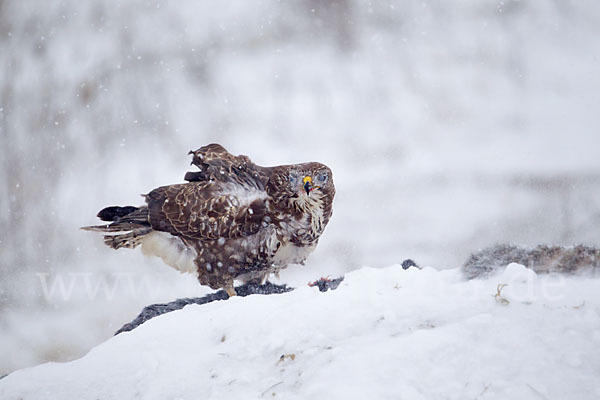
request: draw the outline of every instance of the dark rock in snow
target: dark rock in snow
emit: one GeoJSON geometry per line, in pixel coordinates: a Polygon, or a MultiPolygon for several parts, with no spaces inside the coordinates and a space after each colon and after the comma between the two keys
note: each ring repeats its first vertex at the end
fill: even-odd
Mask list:
{"type": "Polygon", "coordinates": [[[416,264],[416,262],[411,259],[407,259],[403,261],[401,265],[404,270],[405,270],[411,267],[415,267],[419,269],[421,268],[416,264]]]}

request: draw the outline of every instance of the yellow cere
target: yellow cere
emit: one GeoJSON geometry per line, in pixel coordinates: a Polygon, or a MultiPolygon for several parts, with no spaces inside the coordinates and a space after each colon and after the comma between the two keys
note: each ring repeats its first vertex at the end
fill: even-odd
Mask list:
{"type": "Polygon", "coordinates": [[[312,183],[312,178],[310,176],[306,176],[303,180],[303,184],[306,184],[308,182],[312,183]]]}

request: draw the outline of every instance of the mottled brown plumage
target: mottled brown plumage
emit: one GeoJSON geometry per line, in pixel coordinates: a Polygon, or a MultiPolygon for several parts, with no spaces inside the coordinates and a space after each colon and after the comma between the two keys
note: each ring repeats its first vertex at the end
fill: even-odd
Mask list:
{"type": "Polygon", "coordinates": [[[192,152],[192,162],[199,170],[185,174],[186,183],[160,187],[145,195],[147,205],[140,207],[107,207],[97,215],[109,224],[83,228],[105,233],[105,243],[115,249],[123,247],[133,248],[140,244],[144,253],[160,256],[168,265],[185,272],[196,272],[200,283],[215,288],[225,288],[233,295],[233,280],[260,282],[292,263],[302,263],[315,247],[332,214],[332,204],[335,193],[331,170],[326,166],[317,162],[273,167],[256,166],[247,156],[233,156],[218,144],[211,144],[192,152]]]}

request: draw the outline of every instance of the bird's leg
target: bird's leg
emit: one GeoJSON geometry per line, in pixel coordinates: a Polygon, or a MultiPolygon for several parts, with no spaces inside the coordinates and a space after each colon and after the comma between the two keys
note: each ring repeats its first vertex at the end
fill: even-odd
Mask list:
{"type": "Polygon", "coordinates": [[[224,288],[229,297],[237,296],[237,294],[233,285],[233,281],[230,281],[224,288]]]}
{"type": "Polygon", "coordinates": [[[266,272],[259,274],[255,275],[253,278],[246,281],[244,281],[244,285],[248,284],[252,284],[262,286],[268,281],[268,278],[270,274],[270,272],[266,271],[266,272]]]}
{"type": "Polygon", "coordinates": [[[266,284],[267,281],[268,283],[268,279],[270,275],[270,274],[267,270],[263,276],[262,276],[260,280],[260,284],[261,286],[266,284]]]}

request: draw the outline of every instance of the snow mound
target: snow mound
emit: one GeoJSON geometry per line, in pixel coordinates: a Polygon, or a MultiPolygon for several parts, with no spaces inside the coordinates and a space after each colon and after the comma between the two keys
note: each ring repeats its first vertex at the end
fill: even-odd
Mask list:
{"type": "Polygon", "coordinates": [[[486,279],[465,281],[458,269],[439,271],[429,268],[404,270],[399,265],[382,269],[364,268],[348,274],[337,290],[322,293],[315,287],[302,287],[284,294],[238,298],[187,307],[150,320],[133,331],[118,335],[95,348],[82,358],[68,363],[50,363],[14,372],[0,381],[0,399],[46,399],[50,398],[105,399],[142,398],[146,399],[299,398],[404,398],[411,399],[598,398],[600,393],[600,279],[537,274],[519,264],[512,264],[486,279]]]}

